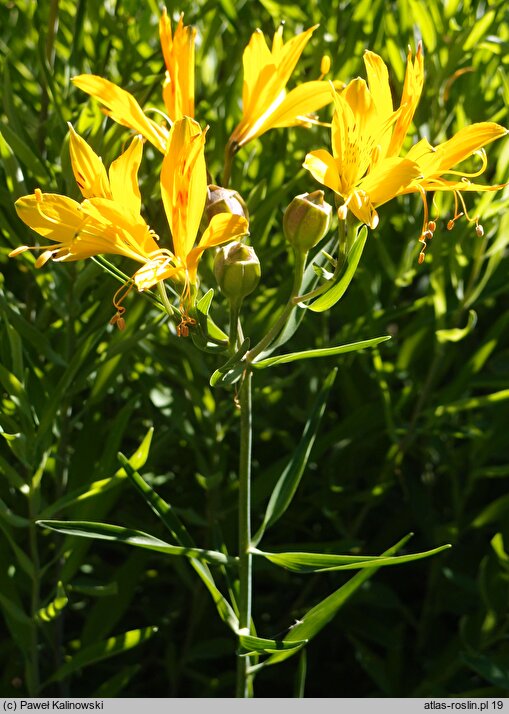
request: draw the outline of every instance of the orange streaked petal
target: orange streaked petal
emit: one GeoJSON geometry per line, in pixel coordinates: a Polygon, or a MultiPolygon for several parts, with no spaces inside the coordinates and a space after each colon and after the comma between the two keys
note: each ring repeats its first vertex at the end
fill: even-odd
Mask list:
{"type": "Polygon", "coordinates": [[[175,122],[170,131],[169,148],[163,162],[161,173],[161,192],[163,203],[172,235],[174,254],[184,260],[194,244],[201,220],[207,195],[207,181],[204,151],[205,134],[196,122],[188,118],[175,122]]]}

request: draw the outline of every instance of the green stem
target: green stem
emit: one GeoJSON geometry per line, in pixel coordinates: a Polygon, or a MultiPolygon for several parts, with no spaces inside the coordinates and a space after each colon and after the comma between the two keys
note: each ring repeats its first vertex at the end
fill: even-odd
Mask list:
{"type": "Polygon", "coordinates": [[[159,281],[157,284],[158,291],[162,302],[170,318],[174,317],[174,309],[169,301],[168,296],[166,291],[166,287],[162,281],[159,281]]]}
{"type": "Polygon", "coordinates": [[[246,358],[247,362],[252,362],[263,350],[271,344],[285,326],[296,305],[294,298],[298,295],[302,282],[307,255],[295,249],[294,279],[291,294],[286,305],[278,319],[269,331],[252,350],[247,353],[246,358]]]}
{"type": "Polygon", "coordinates": [[[232,300],[230,303],[230,311],[229,334],[229,350],[232,354],[236,351],[239,340],[239,317],[242,301],[238,301],[236,302],[232,300]]]}
{"type": "Polygon", "coordinates": [[[33,574],[31,592],[31,624],[30,651],[27,665],[28,669],[27,676],[27,686],[30,697],[37,697],[40,688],[39,657],[38,626],[36,617],[40,606],[40,583],[39,579],[40,567],[37,539],[36,527],[35,522],[37,518],[35,503],[36,494],[34,493],[37,486],[32,483],[28,497],[29,517],[30,521],[29,530],[29,542],[30,556],[34,570],[33,574]]]}
{"type": "Polygon", "coordinates": [[[319,296],[328,290],[342,269],[351,246],[355,224],[348,220],[340,220],[338,224],[339,242],[338,256],[335,267],[333,277],[318,287],[311,291],[302,295],[295,295],[292,301],[296,304],[306,301],[319,296]]]}
{"type": "Polygon", "coordinates": [[[226,188],[228,187],[230,180],[233,161],[234,156],[236,152],[237,147],[234,142],[228,141],[225,150],[225,158],[223,174],[222,182],[222,186],[226,188]]]}
{"type": "MultiPolygon", "coordinates": [[[[251,459],[252,437],[252,403],[251,390],[252,372],[247,368],[243,378],[239,396],[240,412],[240,427],[239,493],[239,625],[242,632],[246,634],[250,633],[252,590],[252,556],[250,552],[251,542],[251,459]]],[[[237,678],[236,697],[241,698],[251,697],[251,677],[248,672],[249,664],[249,657],[239,656],[237,662],[237,678]]]]}

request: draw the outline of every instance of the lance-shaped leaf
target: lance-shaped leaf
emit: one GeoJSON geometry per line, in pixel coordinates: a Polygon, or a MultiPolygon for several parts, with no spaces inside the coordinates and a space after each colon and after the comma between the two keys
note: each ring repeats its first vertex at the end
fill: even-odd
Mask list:
{"type": "Polygon", "coordinates": [[[311,311],[320,312],[330,309],[334,305],[342,298],[355,274],[358,265],[366,242],[368,232],[366,226],[363,226],[359,232],[348,254],[344,265],[338,276],[334,277],[330,282],[332,283],[327,290],[309,305],[307,306],[311,311]]]}
{"type": "Polygon", "coordinates": [[[299,485],[309,458],[310,453],[316,437],[322,416],[325,410],[326,403],[337,373],[337,369],[333,369],[325,380],[316,397],[302,436],[296,448],[288,465],[278,480],[270,498],[262,524],[251,542],[255,545],[259,543],[266,529],[280,518],[289,506],[299,485]]]}
{"type": "Polygon", "coordinates": [[[210,385],[214,386],[219,383],[229,385],[237,381],[243,373],[245,366],[243,360],[243,358],[249,349],[250,343],[250,339],[246,338],[236,353],[223,365],[214,372],[210,379],[210,385]]]}
{"type": "Polygon", "coordinates": [[[374,567],[381,567],[404,564],[432,556],[452,547],[447,544],[430,550],[402,556],[368,556],[346,555],[322,554],[302,552],[295,552],[275,553],[261,551],[252,547],[251,552],[255,555],[263,557],[278,566],[297,573],[311,573],[342,570],[354,570],[374,567]]]}
{"type": "MultiPolygon", "coordinates": [[[[194,541],[173,508],[152,489],[150,485],[146,483],[142,476],[131,467],[124,455],[118,454],[119,459],[126,470],[129,477],[146,502],[170,532],[176,541],[182,546],[194,548],[194,541]]],[[[216,586],[214,579],[206,563],[191,558],[190,563],[210,593],[221,619],[236,633],[239,628],[239,621],[232,607],[216,586]]]]}
{"type": "Polygon", "coordinates": [[[174,556],[182,556],[199,559],[211,563],[228,564],[235,560],[217,551],[171,545],[147,533],[110,524],[82,521],[39,520],[35,523],[41,527],[65,534],[94,539],[112,541],[174,556]]]}
{"type": "MultiPolygon", "coordinates": [[[[40,515],[41,521],[50,518],[55,514],[76,503],[80,503],[91,498],[101,495],[118,485],[125,480],[127,473],[126,468],[122,467],[112,477],[101,479],[71,491],[46,507],[40,515]]],[[[148,457],[154,429],[151,427],[138,447],[131,457],[126,462],[131,469],[139,469],[145,464],[148,457]]]]}
{"type": "Polygon", "coordinates": [[[305,359],[332,357],[373,347],[392,338],[389,336],[383,336],[335,347],[310,350],[271,357],[264,359],[259,362],[253,362],[253,367],[261,369],[279,364],[283,364],[305,359]]]}
{"type": "Polygon", "coordinates": [[[146,627],[146,628],[130,630],[121,634],[85,648],[80,651],[53,674],[47,683],[58,681],[63,679],[73,672],[105,659],[116,655],[133,648],[147,641],[159,629],[156,627],[146,627]]]}
{"type": "Polygon", "coordinates": [[[285,640],[268,639],[247,635],[239,635],[239,643],[241,648],[239,653],[241,657],[256,654],[272,654],[278,652],[291,650],[292,651],[298,650],[306,644],[307,640],[289,642],[285,640]]]}
{"type": "MultiPolygon", "coordinates": [[[[303,618],[294,625],[284,637],[285,641],[300,641],[304,639],[311,639],[320,632],[354,593],[379,569],[376,565],[363,570],[355,575],[345,584],[306,613],[303,618]]],[[[287,651],[271,655],[261,666],[272,665],[284,660],[291,656],[296,651],[287,651]]],[[[387,557],[394,555],[406,544],[412,534],[410,534],[382,554],[387,557]]]]}
{"type": "Polygon", "coordinates": [[[215,323],[210,316],[209,312],[214,295],[214,290],[211,288],[197,303],[193,316],[197,318],[197,329],[191,331],[191,336],[195,345],[200,349],[207,351],[217,352],[219,351],[223,352],[228,343],[228,337],[215,323]]]}
{"type": "Polygon", "coordinates": [[[62,611],[68,604],[68,598],[62,582],[58,582],[57,587],[57,592],[56,596],[46,607],[39,609],[36,615],[36,619],[40,622],[49,622],[57,618],[62,611]]]}

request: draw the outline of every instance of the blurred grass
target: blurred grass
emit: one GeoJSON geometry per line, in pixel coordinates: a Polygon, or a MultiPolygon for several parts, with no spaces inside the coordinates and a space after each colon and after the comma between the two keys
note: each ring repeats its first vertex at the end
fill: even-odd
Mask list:
{"type": "MultiPolygon", "coordinates": [[[[157,34],[157,2],[15,2],[0,5],[1,108],[0,113],[0,313],[0,381],[2,385],[0,468],[0,694],[21,697],[38,688],[27,675],[34,652],[34,628],[29,619],[36,593],[42,607],[54,599],[61,580],[70,600],[59,617],[40,626],[37,644],[42,684],[79,649],[136,628],[160,627],[147,644],[38,690],[49,696],[229,696],[234,646],[187,565],[105,544],[71,541],[33,529],[33,519],[62,495],[117,472],[116,452],[134,453],[150,425],[157,427],[144,473],[186,520],[203,546],[235,550],[236,448],[238,427],[230,393],[206,386],[217,361],[172,336],[147,299],[129,296],[127,328],[121,335],[108,325],[115,282],[94,263],[47,266],[37,272],[30,257],[7,260],[11,248],[33,240],[13,210],[14,199],[37,188],[78,197],[68,158],[66,121],[70,121],[107,162],[119,152],[129,132],[106,120],[96,106],[70,84],[69,77],[82,72],[101,74],[133,92],[143,106],[159,106],[163,64],[157,34]]],[[[508,696],[508,402],[492,397],[507,390],[509,371],[508,195],[502,191],[477,200],[486,238],[480,239],[460,220],[451,234],[444,229],[453,206],[437,200],[441,221],[423,267],[416,265],[422,210],[416,197],[405,197],[380,209],[381,225],[369,238],[358,273],[345,298],[329,314],[307,316],[290,350],[339,344],[388,333],[394,338],[375,350],[323,364],[288,365],[257,373],[254,522],[259,525],[264,503],[299,439],[312,402],[333,363],[341,367],[310,462],[295,501],[268,538],[266,546],[376,554],[413,529],[415,551],[451,542],[454,549],[436,558],[376,575],[308,648],[306,696],[508,696]],[[437,340],[437,330],[465,328],[472,308],[478,321],[458,342],[437,340]]],[[[224,143],[240,116],[242,50],[256,26],[270,36],[283,19],[286,37],[319,21],[292,81],[317,78],[323,53],[332,58],[332,76],[345,81],[363,72],[362,53],[367,47],[381,54],[390,66],[395,97],[400,98],[407,46],[424,41],[426,85],[415,119],[416,135],[437,143],[468,123],[491,119],[507,125],[509,16],[506,2],[439,2],[362,0],[331,7],[330,2],[183,2],[177,9],[197,30],[197,118],[211,126],[207,141],[209,171],[219,180],[224,143]]],[[[294,195],[315,188],[300,167],[307,150],[329,145],[327,129],[274,130],[239,152],[231,182],[248,200],[252,220],[251,235],[262,263],[263,282],[246,311],[246,331],[258,335],[290,288],[290,273],[281,228],[282,211],[294,195]]],[[[255,618],[260,636],[272,637],[345,580],[338,572],[303,577],[258,564],[255,580],[255,618]]],[[[158,534],[157,520],[141,510],[139,498],[123,480],[108,492],[70,507],[56,517],[109,521],[158,534]]],[[[147,147],[140,175],[146,220],[163,236],[166,221],[158,202],[158,157],[147,147]]],[[[257,680],[257,696],[290,696],[298,668],[296,659],[263,672],[257,680]]],[[[508,180],[509,143],[488,146],[487,182],[508,180]]]]}

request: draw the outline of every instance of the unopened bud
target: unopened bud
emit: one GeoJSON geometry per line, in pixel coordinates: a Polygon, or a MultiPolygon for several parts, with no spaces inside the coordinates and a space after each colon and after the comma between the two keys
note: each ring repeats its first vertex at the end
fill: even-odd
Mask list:
{"type": "Polygon", "coordinates": [[[328,231],[330,227],[332,212],[332,206],[324,201],[324,193],[321,189],[309,194],[307,193],[295,197],[291,202],[285,212],[283,219],[283,228],[286,239],[299,251],[306,253],[320,241],[328,231]]]}
{"type": "Polygon", "coordinates": [[[325,54],[322,58],[321,63],[321,74],[322,76],[326,75],[329,71],[331,66],[331,61],[329,56],[325,54]]]}
{"type": "Polygon", "coordinates": [[[232,242],[220,248],[215,258],[214,265],[214,273],[218,284],[223,294],[233,301],[239,301],[251,293],[257,287],[261,274],[260,263],[253,248],[239,242],[232,242]]]}
{"type": "Polygon", "coordinates": [[[209,185],[208,190],[205,211],[208,222],[215,215],[221,213],[226,213],[243,216],[249,221],[249,216],[247,207],[243,199],[238,192],[232,189],[223,188],[215,185],[209,185]]]}
{"type": "Polygon", "coordinates": [[[481,224],[477,224],[475,227],[476,236],[480,238],[484,236],[484,230],[482,225],[481,224]]]}

